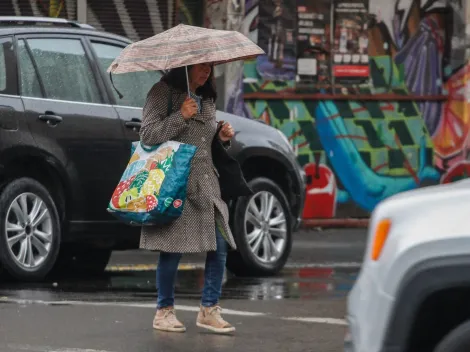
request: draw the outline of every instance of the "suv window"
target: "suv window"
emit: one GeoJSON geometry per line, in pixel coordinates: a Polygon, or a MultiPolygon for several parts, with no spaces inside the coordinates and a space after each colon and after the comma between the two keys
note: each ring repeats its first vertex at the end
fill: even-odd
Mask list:
{"type": "MultiPolygon", "coordinates": [[[[29,50],[22,50],[20,45],[20,55],[29,55],[28,58],[20,58],[22,76],[30,74],[29,72],[35,65],[44,89],[45,97],[51,99],[73,101],[91,103],[101,103],[101,97],[95,79],[93,72],[80,39],[73,39],[46,38],[42,39],[27,39],[26,44],[29,50]],[[29,57],[30,52],[33,58],[29,57]]],[[[34,78],[22,77],[21,80],[24,94],[30,93],[35,97],[38,93],[37,88],[31,87],[35,80],[34,78]]]]}
{"type": "Polygon", "coordinates": [[[13,44],[12,40],[9,36],[8,38],[0,38],[0,94],[17,94],[16,90],[15,77],[15,64],[13,44]]]}
{"type": "MultiPolygon", "coordinates": [[[[122,74],[117,74],[113,75],[113,81],[116,88],[122,93],[123,97],[121,100],[116,91],[112,89],[117,105],[143,108],[148,93],[152,86],[159,81],[162,75],[159,71],[144,71],[122,74]]],[[[98,59],[100,67],[105,74],[110,84],[109,74],[106,71],[113,61],[125,47],[115,45],[92,41],[92,45],[98,59]]]]}
{"type": "Polygon", "coordinates": [[[42,91],[40,86],[39,79],[32,60],[27,48],[25,40],[18,40],[18,58],[20,69],[20,95],[28,97],[43,97],[42,91]]]}

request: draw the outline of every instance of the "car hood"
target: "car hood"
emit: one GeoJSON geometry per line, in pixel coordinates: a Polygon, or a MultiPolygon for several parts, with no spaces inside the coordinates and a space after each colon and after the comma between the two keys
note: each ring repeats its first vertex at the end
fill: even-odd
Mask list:
{"type": "Polygon", "coordinates": [[[382,207],[391,208],[409,209],[417,206],[424,205],[435,207],[445,203],[445,200],[451,200],[455,197],[460,197],[468,193],[470,196],[470,179],[463,180],[448,184],[431,186],[421,188],[397,194],[389,198],[383,202],[382,207]]]}
{"type": "Polygon", "coordinates": [[[266,124],[260,120],[256,120],[249,118],[243,117],[225,112],[221,111],[217,111],[217,115],[216,116],[218,121],[220,120],[229,121],[237,130],[237,127],[243,127],[244,129],[248,127],[251,132],[256,133],[262,133],[262,135],[270,137],[275,136],[275,138],[278,138],[276,129],[266,124]]]}
{"type": "Polygon", "coordinates": [[[236,139],[242,143],[249,139],[250,141],[249,146],[257,146],[271,148],[279,150],[290,159],[292,160],[296,159],[296,156],[286,137],[280,133],[280,131],[268,125],[261,121],[235,115],[220,111],[217,111],[217,119],[218,121],[222,120],[230,122],[236,132],[236,139]]]}

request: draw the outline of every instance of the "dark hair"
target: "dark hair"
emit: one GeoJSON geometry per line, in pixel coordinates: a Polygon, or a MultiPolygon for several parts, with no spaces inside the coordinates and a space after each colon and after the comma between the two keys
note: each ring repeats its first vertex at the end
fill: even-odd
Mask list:
{"type": "MultiPolygon", "coordinates": [[[[182,92],[187,92],[187,85],[186,72],[185,67],[180,67],[172,69],[166,73],[161,79],[161,80],[174,89],[178,90],[182,92]]],[[[200,96],[202,96],[203,100],[208,99],[212,99],[214,103],[217,98],[217,91],[216,91],[213,67],[212,67],[210,75],[205,84],[197,89],[195,93],[200,96]]],[[[188,74],[191,69],[194,66],[188,66],[188,74]]]]}

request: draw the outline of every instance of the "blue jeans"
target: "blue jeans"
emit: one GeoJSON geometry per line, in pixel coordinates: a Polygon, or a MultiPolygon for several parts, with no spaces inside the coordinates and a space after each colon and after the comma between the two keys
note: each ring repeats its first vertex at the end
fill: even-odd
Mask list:
{"type": "MultiPolygon", "coordinates": [[[[218,304],[222,289],[222,284],[226,261],[227,256],[228,244],[216,227],[216,237],[217,251],[212,251],[207,253],[205,265],[205,279],[201,302],[202,306],[209,307],[218,304]]],[[[157,288],[158,292],[157,309],[174,306],[174,298],[175,284],[179,262],[182,256],[182,253],[173,253],[161,252],[159,258],[157,269],[157,288]]]]}

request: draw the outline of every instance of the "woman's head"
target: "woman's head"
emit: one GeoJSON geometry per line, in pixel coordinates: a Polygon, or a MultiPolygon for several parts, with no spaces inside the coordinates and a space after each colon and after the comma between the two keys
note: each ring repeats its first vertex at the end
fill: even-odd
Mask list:
{"type": "MultiPolygon", "coordinates": [[[[211,99],[215,102],[217,98],[217,95],[213,73],[213,65],[204,63],[190,66],[188,66],[188,72],[190,87],[197,87],[196,92],[195,93],[203,97],[203,99],[211,99]]],[[[179,67],[171,70],[162,77],[163,81],[175,89],[185,92],[187,91],[186,71],[185,67],[179,67]]]]}
{"type": "Polygon", "coordinates": [[[198,88],[202,86],[206,83],[210,76],[212,72],[212,65],[205,63],[201,64],[199,64],[192,66],[188,69],[190,85],[195,87],[198,88]]]}

